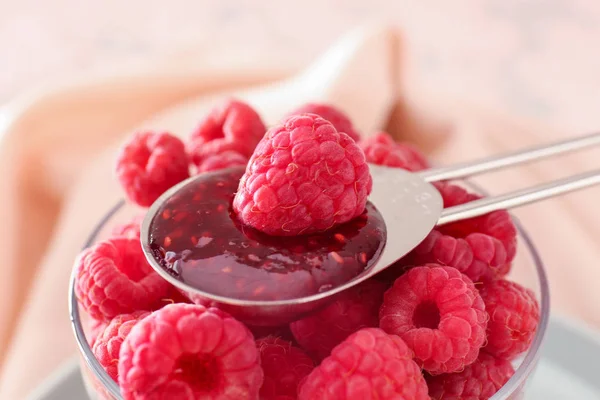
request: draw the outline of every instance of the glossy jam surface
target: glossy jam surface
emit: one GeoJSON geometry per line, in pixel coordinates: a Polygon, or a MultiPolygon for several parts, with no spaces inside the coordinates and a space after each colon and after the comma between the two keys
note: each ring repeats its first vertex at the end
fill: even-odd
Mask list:
{"type": "Polygon", "coordinates": [[[234,168],[208,174],[187,184],[160,207],[152,221],[150,228],[150,244],[154,257],[163,268],[173,276],[191,286],[208,293],[240,299],[267,300],[279,300],[301,297],[329,290],[353,279],[377,260],[385,244],[385,225],[381,215],[373,205],[368,203],[364,213],[350,222],[335,227],[324,233],[294,237],[272,237],[240,224],[231,210],[231,203],[244,168],[234,168]]]}

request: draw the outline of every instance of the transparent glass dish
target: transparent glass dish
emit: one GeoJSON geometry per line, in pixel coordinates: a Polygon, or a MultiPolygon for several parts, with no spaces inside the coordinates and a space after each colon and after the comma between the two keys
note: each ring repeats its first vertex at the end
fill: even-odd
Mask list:
{"type": "MultiPolygon", "coordinates": [[[[537,332],[529,351],[515,361],[515,375],[493,396],[491,400],[512,400],[523,399],[528,380],[536,368],[549,317],[549,291],[547,279],[543,264],[537,251],[527,233],[516,218],[519,245],[517,253],[509,279],[520,283],[534,291],[540,303],[541,316],[537,332]]],[[[74,292],[74,273],[71,278],[69,290],[69,305],[71,321],[80,354],[81,370],[88,393],[91,399],[121,399],[118,386],[104,370],[94,356],[86,338],[85,326],[84,322],[88,317],[83,310],[79,308],[74,292]]],[[[98,224],[89,237],[86,243],[86,247],[109,237],[111,232],[115,225],[129,221],[140,211],[121,202],[111,209],[98,224]]],[[[474,185],[468,184],[469,189],[482,193],[474,185]]]]}

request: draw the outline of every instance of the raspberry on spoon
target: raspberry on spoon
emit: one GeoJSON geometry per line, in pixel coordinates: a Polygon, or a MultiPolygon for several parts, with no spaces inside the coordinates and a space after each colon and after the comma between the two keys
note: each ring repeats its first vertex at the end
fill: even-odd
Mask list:
{"type": "Polygon", "coordinates": [[[304,114],[290,117],[268,131],[256,148],[241,180],[233,202],[233,209],[244,224],[273,236],[293,236],[323,231],[352,219],[363,213],[372,185],[372,180],[362,151],[348,135],[337,132],[331,123],[314,114],[304,114]]]}
{"type": "Polygon", "coordinates": [[[475,361],[486,337],[485,332],[488,318],[483,301],[470,279],[454,268],[433,264],[412,268],[395,281],[392,287],[384,295],[384,300],[380,310],[380,327],[388,333],[399,335],[415,353],[415,357],[425,370],[432,374],[456,372],[475,361]]]}
{"type": "Polygon", "coordinates": [[[357,142],[360,140],[360,134],[354,127],[349,117],[341,110],[329,104],[312,103],[308,103],[291,112],[288,116],[311,113],[309,114],[315,114],[328,121],[335,127],[337,131],[345,133],[357,142]]]}

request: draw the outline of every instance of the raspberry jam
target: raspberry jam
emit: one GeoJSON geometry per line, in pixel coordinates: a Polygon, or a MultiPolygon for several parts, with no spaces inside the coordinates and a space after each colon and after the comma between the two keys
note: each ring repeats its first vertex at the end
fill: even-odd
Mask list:
{"type": "Polygon", "coordinates": [[[301,297],[329,290],[349,281],[376,262],[385,244],[386,232],[382,216],[372,204],[368,203],[364,213],[351,221],[333,228],[323,233],[292,237],[274,237],[240,224],[231,210],[231,202],[245,168],[235,167],[225,170],[204,174],[202,178],[191,181],[165,202],[157,212],[150,226],[150,245],[155,259],[166,271],[184,283],[207,293],[240,299],[265,300],[280,300],[301,297]]]}

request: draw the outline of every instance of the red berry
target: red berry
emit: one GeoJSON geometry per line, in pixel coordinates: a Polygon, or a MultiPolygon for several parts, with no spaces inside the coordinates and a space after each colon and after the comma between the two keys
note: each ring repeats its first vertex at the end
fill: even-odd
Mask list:
{"type": "Polygon", "coordinates": [[[150,314],[148,311],[137,311],[130,314],[121,314],[112,319],[98,337],[93,347],[93,352],[95,357],[113,380],[118,381],[118,370],[119,352],[122,344],[125,338],[138,321],[150,314]]]}
{"type": "Polygon", "coordinates": [[[80,254],[75,263],[75,269],[77,274],[75,290],[80,305],[94,318],[100,320],[109,320],[120,314],[130,313],[139,310],[151,310],[159,306],[161,299],[168,295],[171,285],[154,272],[147,262],[140,245],[139,239],[132,239],[119,237],[103,241],[85,250],[80,254]]]}
{"type": "Polygon", "coordinates": [[[319,361],[330,355],[332,349],[347,338],[351,334],[362,328],[379,326],[377,313],[383,300],[383,294],[386,289],[386,285],[378,281],[370,280],[343,292],[336,298],[334,302],[304,318],[290,324],[291,330],[297,342],[312,356],[319,361]]]}
{"type": "Polygon", "coordinates": [[[388,134],[384,132],[380,132],[371,137],[360,140],[359,145],[364,152],[367,162],[378,165],[400,168],[412,171],[417,171],[429,168],[429,164],[425,156],[418,150],[409,143],[401,143],[397,142],[388,134]]]}
{"type": "Polygon", "coordinates": [[[116,225],[112,231],[112,235],[122,237],[139,239],[140,235],[141,225],[145,216],[143,213],[142,215],[138,215],[133,218],[130,222],[124,224],[116,225]]]}
{"type": "MultiPolygon", "coordinates": [[[[509,271],[516,252],[516,228],[510,216],[506,210],[499,210],[482,216],[437,227],[428,236],[409,256],[413,264],[420,264],[433,262],[454,267],[470,278],[475,282],[490,280],[506,275],[509,271]]],[[[448,183],[435,183],[443,198],[445,208],[472,201],[481,197],[467,191],[459,186],[448,183]]]]}
{"type": "Polygon", "coordinates": [[[310,400],[317,399],[324,400],[377,399],[381,400],[392,399],[429,400],[426,383],[419,367],[412,359],[412,352],[407,346],[402,339],[395,335],[389,335],[377,328],[365,328],[351,335],[333,350],[331,356],[325,359],[320,366],[314,369],[301,387],[299,395],[299,400],[310,400]]]}
{"type": "Polygon", "coordinates": [[[188,304],[173,304],[156,311],[136,324],[121,346],[118,368],[121,392],[125,400],[142,399],[257,399],[263,377],[259,353],[251,334],[243,324],[218,309],[188,304]]]}
{"type": "Polygon", "coordinates": [[[260,396],[261,400],[279,400],[284,396],[288,396],[291,398],[296,398],[299,384],[315,367],[311,358],[301,350],[295,347],[289,342],[279,338],[273,337],[267,337],[256,341],[261,357],[261,364],[264,374],[264,380],[260,392],[260,396]]]}
{"type": "Polygon", "coordinates": [[[266,128],[260,117],[252,107],[245,103],[234,99],[228,99],[216,107],[201,121],[196,129],[192,134],[188,146],[188,151],[192,163],[198,167],[209,157],[228,151],[235,151],[246,157],[250,157],[255,147],[265,133],[266,128]]]}
{"type": "Polygon", "coordinates": [[[84,330],[86,338],[91,349],[94,345],[99,335],[103,332],[107,325],[107,322],[103,320],[98,320],[91,318],[84,321],[84,330]]]}
{"type": "Polygon", "coordinates": [[[232,167],[237,166],[244,166],[248,163],[248,158],[239,153],[235,151],[230,150],[221,153],[209,156],[199,165],[197,169],[198,173],[213,171],[232,167]]]}
{"type": "Polygon", "coordinates": [[[487,344],[484,350],[497,357],[505,359],[512,359],[529,348],[536,332],[540,316],[539,306],[534,294],[531,290],[525,288],[514,282],[503,280],[499,280],[485,284],[480,291],[490,318],[487,329],[487,344]]]}
{"type": "Polygon", "coordinates": [[[360,139],[360,135],[353,126],[353,125],[350,119],[344,112],[339,109],[327,104],[307,103],[289,114],[289,116],[311,113],[309,114],[315,114],[328,121],[334,126],[337,131],[345,133],[353,139],[353,140],[358,142],[360,139]]]}
{"type": "Polygon", "coordinates": [[[432,400],[486,400],[492,397],[510,378],[514,373],[513,367],[509,361],[496,358],[482,351],[477,360],[472,364],[465,367],[463,371],[455,373],[427,377],[427,382],[429,389],[429,394],[432,400]]]}
{"type": "Polygon", "coordinates": [[[148,207],[163,193],[171,187],[189,177],[188,160],[183,142],[178,138],[165,132],[141,132],[132,136],[130,140],[122,147],[117,159],[116,171],[117,176],[129,199],[140,206],[148,207]]]}
{"type": "Polygon", "coordinates": [[[380,327],[389,333],[399,335],[415,353],[416,360],[431,374],[449,373],[459,371],[475,360],[485,340],[485,331],[488,318],[483,301],[471,280],[454,268],[433,264],[412,268],[395,281],[392,287],[384,295],[384,300],[380,310],[380,327]]]}
{"type": "Polygon", "coordinates": [[[284,325],[276,326],[256,326],[246,324],[247,328],[251,331],[255,339],[260,339],[268,337],[273,337],[282,339],[288,341],[294,341],[293,335],[288,324],[284,325]]]}
{"type": "Polygon", "coordinates": [[[363,213],[368,195],[372,188],[372,180],[362,152],[352,139],[343,133],[338,133],[329,122],[311,113],[290,117],[281,124],[270,129],[257,147],[240,182],[232,207],[242,222],[270,235],[281,236],[293,236],[326,230],[337,224],[346,222],[363,213]]]}

